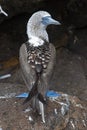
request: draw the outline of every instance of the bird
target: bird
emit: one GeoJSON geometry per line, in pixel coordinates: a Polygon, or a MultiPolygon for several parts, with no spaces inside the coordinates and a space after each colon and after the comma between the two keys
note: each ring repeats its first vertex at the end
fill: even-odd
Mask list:
{"type": "Polygon", "coordinates": [[[27,34],[28,38],[27,42],[23,43],[20,48],[19,54],[19,58],[22,75],[26,85],[28,87],[29,93],[27,98],[25,99],[24,104],[29,101],[31,100],[32,104],[33,110],[36,110],[41,114],[42,120],[45,124],[45,113],[44,115],[46,100],[46,94],[49,89],[49,84],[51,80],[53,74],[55,62],[56,60],[56,52],[55,48],[53,44],[49,42],[49,38],[48,34],[46,30],[47,26],[52,24],[55,25],[60,25],[60,22],[56,20],[54,20],[50,14],[46,11],[36,11],[29,19],[27,25],[27,34]]]}

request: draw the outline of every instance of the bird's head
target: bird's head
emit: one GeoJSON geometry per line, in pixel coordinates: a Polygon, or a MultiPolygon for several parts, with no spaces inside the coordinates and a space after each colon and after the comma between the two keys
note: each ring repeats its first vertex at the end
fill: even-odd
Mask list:
{"type": "Polygon", "coordinates": [[[30,18],[27,25],[27,33],[29,40],[30,43],[33,43],[33,46],[36,40],[37,44],[39,41],[40,44],[38,45],[42,45],[44,42],[44,40],[48,42],[49,42],[48,33],[47,35],[46,28],[47,26],[52,24],[56,25],[60,25],[60,23],[52,18],[50,14],[48,12],[44,11],[39,11],[35,13],[34,13],[30,18]]]}

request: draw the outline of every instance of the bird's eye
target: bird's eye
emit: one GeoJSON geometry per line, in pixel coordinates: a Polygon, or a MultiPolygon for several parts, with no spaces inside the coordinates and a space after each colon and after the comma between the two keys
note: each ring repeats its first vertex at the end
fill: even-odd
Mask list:
{"type": "Polygon", "coordinates": [[[48,25],[49,22],[49,18],[52,18],[50,16],[46,16],[42,18],[42,22],[44,25],[48,25]]]}

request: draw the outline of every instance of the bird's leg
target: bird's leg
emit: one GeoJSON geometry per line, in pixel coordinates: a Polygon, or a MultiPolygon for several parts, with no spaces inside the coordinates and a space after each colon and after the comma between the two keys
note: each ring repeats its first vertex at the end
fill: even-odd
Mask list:
{"type": "Polygon", "coordinates": [[[45,123],[45,119],[44,110],[44,105],[40,100],[39,102],[40,112],[41,114],[43,123],[45,123]]]}

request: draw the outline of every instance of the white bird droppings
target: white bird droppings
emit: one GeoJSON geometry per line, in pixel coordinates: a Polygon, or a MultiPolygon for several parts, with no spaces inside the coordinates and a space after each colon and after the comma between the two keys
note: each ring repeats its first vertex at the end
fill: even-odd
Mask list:
{"type": "Polygon", "coordinates": [[[6,15],[4,16],[8,16],[8,15],[2,8],[0,4],[0,13],[6,15]]]}
{"type": "Polygon", "coordinates": [[[29,116],[28,120],[29,118],[29,122],[30,120],[32,123],[33,120],[31,116],[29,116]]]}
{"type": "Polygon", "coordinates": [[[57,112],[58,113],[56,108],[55,107],[54,111],[57,116],[57,112]]]}

